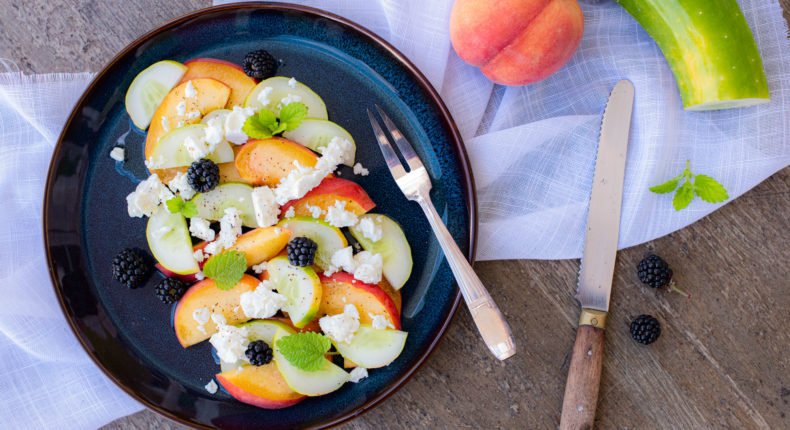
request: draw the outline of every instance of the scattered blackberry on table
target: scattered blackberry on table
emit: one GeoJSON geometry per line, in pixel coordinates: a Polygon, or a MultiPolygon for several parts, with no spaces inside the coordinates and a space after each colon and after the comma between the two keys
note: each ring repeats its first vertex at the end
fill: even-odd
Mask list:
{"type": "Polygon", "coordinates": [[[252,365],[259,366],[267,364],[271,362],[273,357],[273,351],[263,340],[258,340],[249,343],[245,353],[246,356],[252,365]]]}
{"type": "Polygon", "coordinates": [[[287,252],[288,260],[291,265],[303,267],[313,265],[318,245],[312,240],[306,237],[297,237],[292,239],[291,239],[287,245],[287,252]]]}
{"type": "Polygon", "coordinates": [[[641,261],[639,263],[637,267],[638,275],[641,282],[652,288],[671,289],[690,298],[690,295],[677,288],[672,280],[673,271],[669,266],[667,262],[660,257],[654,254],[650,254],[641,261]]]}
{"type": "Polygon", "coordinates": [[[261,50],[252,51],[245,56],[242,62],[244,72],[249,76],[256,79],[262,80],[275,75],[277,67],[277,63],[274,57],[265,50],[261,49],[261,50]]]}
{"type": "Polygon", "coordinates": [[[630,332],[634,340],[640,343],[647,345],[652,343],[657,340],[661,333],[661,329],[659,321],[650,315],[643,314],[637,317],[630,325],[630,332]]]}
{"type": "Polygon", "coordinates": [[[188,183],[196,192],[207,192],[212,190],[219,184],[219,168],[214,162],[208,159],[201,159],[192,163],[188,169],[187,174],[188,183]]]}
{"type": "Polygon", "coordinates": [[[128,248],[116,254],[112,262],[112,273],[114,278],[129,288],[136,288],[146,281],[151,271],[151,267],[146,257],[138,250],[128,248]]]}
{"type": "Polygon", "coordinates": [[[166,278],[159,282],[155,288],[156,295],[160,300],[166,304],[171,304],[176,302],[182,297],[186,290],[186,284],[182,281],[176,278],[166,278]]]}

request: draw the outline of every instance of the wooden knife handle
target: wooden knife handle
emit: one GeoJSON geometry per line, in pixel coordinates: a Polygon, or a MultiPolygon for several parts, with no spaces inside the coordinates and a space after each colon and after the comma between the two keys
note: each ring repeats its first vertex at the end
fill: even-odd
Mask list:
{"type": "Polygon", "coordinates": [[[577,330],[577,334],[572,354],[563,402],[560,426],[560,430],[592,430],[598,396],[602,365],[602,356],[604,336],[604,330],[590,325],[580,325],[577,330]]]}

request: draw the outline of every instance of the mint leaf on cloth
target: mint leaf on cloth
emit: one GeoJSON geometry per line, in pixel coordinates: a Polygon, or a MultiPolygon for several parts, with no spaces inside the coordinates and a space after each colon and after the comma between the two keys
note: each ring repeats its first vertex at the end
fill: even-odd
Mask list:
{"type": "Polygon", "coordinates": [[[276,346],[281,354],[285,357],[288,362],[299,369],[311,372],[318,371],[325,365],[325,355],[331,347],[331,343],[328,338],[318,333],[312,332],[303,332],[279,338],[276,342],[276,346]]]}
{"type": "Polygon", "coordinates": [[[204,264],[203,271],[205,276],[214,280],[216,287],[222,290],[229,290],[239,283],[243,276],[247,268],[246,254],[238,251],[226,251],[212,257],[204,264]]]}
{"type": "Polygon", "coordinates": [[[696,175],[694,179],[694,188],[695,194],[701,198],[704,201],[711,203],[718,203],[729,199],[726,189],[721,184],[711,177],[704,175],[696,175]]]}
{"type": "Polygon", "coordinates": [[[672,202],[674,209],[678,211],[687,207],[691,202],[695,196],[699,196],[702,200],[711,203],[719,203],[729,199],[726,189],[716,180],[706,175],[695,175],[691,172],[688,159],[687,161],[686,168],[676,177],[664,183],[649,188],[650,191],[659,194],[663,194],[675,192],[672,202]],[[683,181],[679,188],[677,185],[683,181]]]}

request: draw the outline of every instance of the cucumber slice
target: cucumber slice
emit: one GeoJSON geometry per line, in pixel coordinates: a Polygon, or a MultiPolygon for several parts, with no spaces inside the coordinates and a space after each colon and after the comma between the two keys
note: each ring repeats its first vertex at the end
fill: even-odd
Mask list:
{"type": "Polygon", "coordinates": [[[378,330],[373,328],[369,325],[363,324],[359,328],[350,343],[340,342],[333,342],[333,343],[342,356],[365,368],[377,368],[386,366],[393,362],[401,353],[404,347],[408,333],[397,330],[378,330]]]}
{"type": "Polygon", "coordinates": [[[205,193],[198,193],[192,200],[195,204],[198,212],[198,216],[205,219],[213,221],[217,221],[224,216],[225,209],[232,207],[237,208],[241,213],[240,217],[244,226],[255,228],[259,227],[256,219],[251,197],[253,187],[247,184],[231,182],[220,184],[214,189],[205,193]]]}
{"type": "Polygon", "coordinates": [[[301,83],[297,83],[295,88],[291,88],[288,84],[290,79],[286,77],[272,77],[262,81],[250,92],[245,101],[245,107],[252,107],[257,110],[263,107],[273,111],[279,117],[280,109],[277,107],[281,100],[289,95],[295,95],[301,98],[300,102],[305,104],[308,109],[307,118],[328,119],[326,107],[322,99],[308,87],[301,83]],[[265,107],[257,98],[266,87],[273,88],[266,98],[270,101],[265,107]]]}
{"type": "Polygon", "coordinates": [[[202,124],[208,124],[209,121],[215,118],[221,118],[224,125],[224,120],[225,116],[229,114],[232,111],[228,109],[217,109],[210,112],[203,117],[200,122],[202,124]]]}
{"type": "Polygon", "coordinates": [[[199,271],[198,263],[194,260],[192,244],[186,220],[180,213],[172,214],[162,205],[149,219],[146,231],[146,236],[151,253],[164,268],[177,274],[184,275],[196,273],[199,271]]]}
{"type": "Polygon", "coordinates": [[[305,146],[320,154],[319,148],[326,147],[331,140],[336,137],[350,141],[354,149],[342,163],[353,168],[355,161],[355,156],[356,146],[352,136],[344,129],[335,123],[327,120],[309,118],[302,121],[300,125],[292,131],[283,133],[283,137],[292,140],[305,146]]]}
{"type": "Polygon", "coordinates": [[[177,62],[167,60],[157,62],[140,72],[132,82],[126,94],[125,101],[126,109],[134,124],[143,131],[147,129],[156,110],[170,91],[176,86],[186,72],[187,67],[177,62]]]}
{"type": "MultiPolygon", "coordinates": [[[[192,124],[175,129],[163,136],[152,152],[151,157],[155,160],[163,160],[156,167],[160,169],[187,166],[191,165],[194,160],[187,150],[185,143],[187,138],[191,138],[199,142],[204,138],[207,125],[203,124],[192,124]]],[[[235,158],[234,153],[227,140],[219,143],[213,152],[206,157],[218,164],[221,163],[233,162],[235,158]]]]}
{"type": "Polygon", "coordinates": [[[357,226],[350,227],[349,231],[365,250],[375,253],[381,253],[383,260],[383,274],[394,289],[398,290],[405,284],[411,274],[413,263],[410,246],[400,226],[393,220],[385,215],[375,214],[363,214],[359,219],[369,218],[375,223],[381,226],[383,235],[379,241],[374,242],[363,235],[357,226]]]}
{"type": "MultiPolygon", "coordinates": [[[[285,323],[275,320],[257,320],[238,325],[238,327],[245,327],[248,332],[248,338],[250,342],[259,340],[263,341],[273,348],[274,342],[274,337],[278,329],[282,329],[289,334],[293,334],[297,332],[285,323]]],[[[240,360],[232,363],[223,361],[220,362],[221,372],[235,369],[248,363],[246,361],[240,360]]]]}
{"type": "Polygon", "coordinates": [[[311,267],[300,267],[291,265],[285,255],[270,260],[267,264],[267,270],[269,278],[277,292],[288,298],[283,308],[288,314],[295,327],[302,328],[314,318],[319,308],[322,294],[322,286],[318,276],[311,267]]]}
{"type": "Polygon", "coordinates": [[[290,334],[283,330],[278,330],[275,337],[274,360],[276,364],[287,384],[292,390],[300,394],[311,396],[317,396],[327,394],[340,388],[349,379],[349,374],[342,369],[326,359],[324,365],[320,370],[313,372],[308,372],[295,367],[281,354],[276,346],[277,340],[290,334]]]}
{"type": "Polygon", "coordinates": [[[348,243],[341,230],[333,226],[322,220],[304,216],[281,220],[277,225],[286,228],[292,231],[292,237],[304,236],[314,241],[318,246],[315,259],[315,265],[322,270],[327,270],[331,264],[332,255],[338,250],[347,247],[348,243]]]}

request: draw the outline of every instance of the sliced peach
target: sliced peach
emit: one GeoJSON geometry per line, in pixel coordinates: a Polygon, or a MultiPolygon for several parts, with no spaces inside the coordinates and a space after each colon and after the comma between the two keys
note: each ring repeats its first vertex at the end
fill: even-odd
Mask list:
{"type": "Polygon", "coordinates": [[[399,314],[400,314],[402,307],[402,301],[401,294],[399,290],[395,290],[383,276],[382,279],[378,284],[378,285],[394,302],[399,314]]]}
{"type": "Polygon", "coordinates": [[[217,332],[217,327],[211,319],[203,325],[205,333],[199,328],[199,324],[192,315],[195,311],[204,308],[208,309],[210,314],[214,313],[223,315],[230,326],[250,320],[239,307],[241,293],[254,290],[260,282],[257,278],[249,275],[244,275],[240,282],[230,290],[222,290],[216,287],[213,279],[205,279],[191,286],[179,301],[174,314],[174,326],[177,338],[182,346],[186,348],[207,339],[213,334],[217,332]]]}
{"type": "Polygon", "coordinates": [[[370,198],[361,186],[349,180],[336,177],[327,177],[316,187],[310,191],[302,198],[290,201],[281,207],[281,214],[287,212],[289,208],[293,206],[295,211],[295,216],[312,216],[311,211],[307,207],[308,205],[321,208],[324,212],[323,218],[328,207],[332,206],[338,201],[345,201],[347,203],[344,209],[359,216],[369,211],[375,207],[375,203],[370,198]]]}
{"type": "Polygon", "coordinates": [[[242,370],[233,369],[216,375],[218,381],[232,397],[242,402],[266,409],[279,409],[294,405],[307,397],[291,390],[274,362],[260,366],[246,365],[239,368],[242,370]]]}
{"type": "Polygon", "coordinates": [[[276,256],[286,247],[291,235],[291,231],[285,228],[272,226],[253,229],[239,236],[235,244],[230,250],[235,250],[245,253],[248,267],[259,264],[276,256]]]}
{"type": "Polygon", "coordinates": [[[274,137],[266,139],[248,141],[237,154],[235,162],[238,172],[246,182],[255,185],[262,185],[275,186],[295,168],[295,161],[305,167],[314,167],[318,159],[317,155],[307,148],[295,142],[279,137],[274,137]]]}
{"type": "Polygon", "coordinates": [[[256,81],[250,77],[246,75],[241,67],[233,63],[221,60],[210,58],[198,58],[184,62],[187,67],[187,71],[180,81],[185,82],[192,79],[205,78],[213,78],[229,86],[231,90],[230,96],[225,107],[232,109],[233,106],[243,106],[246,97],[256,85],[256,81]]]}
{"type": "Polygon", "coordinates": [[[154,114],[153,118],[149,127],[145,147],[145,159],[149,158],[160,138],[170,130],[177,128],[182,121],[184,125],[198,123],[203,115],[211,111],[222,108],[226,105],[230,95],[230,87],[214,79],[203,78],[191,80],[192,84],[197,92],[196,96],[187,98],[185,92],[189,81],[181,83],[171,90],[154,114]],[[184,101],[186,105],[183,115],[179,115],[178,105],[184,101]],[[199,111],[200,115],[192,118],[188,117],[189,112],[199,111]],[[166,118],[167,128],[163,125],[163,118],[166,118]]]}
{"type": "Polygon", "coordinates": [[[373,323],[371,315],[384,315],[396,329],[400,330],[400,314],[394,302],[386,292],[378,285],[365,283],[355,279],[352,275],[345,272],[339,272],[330,277],[319,274],[323,289],[321,306],[319,310],[319,315],[333,315],[343,313],[346,303],[355,305],[360,315],[360,323],[367,324],[373,323]]]}

